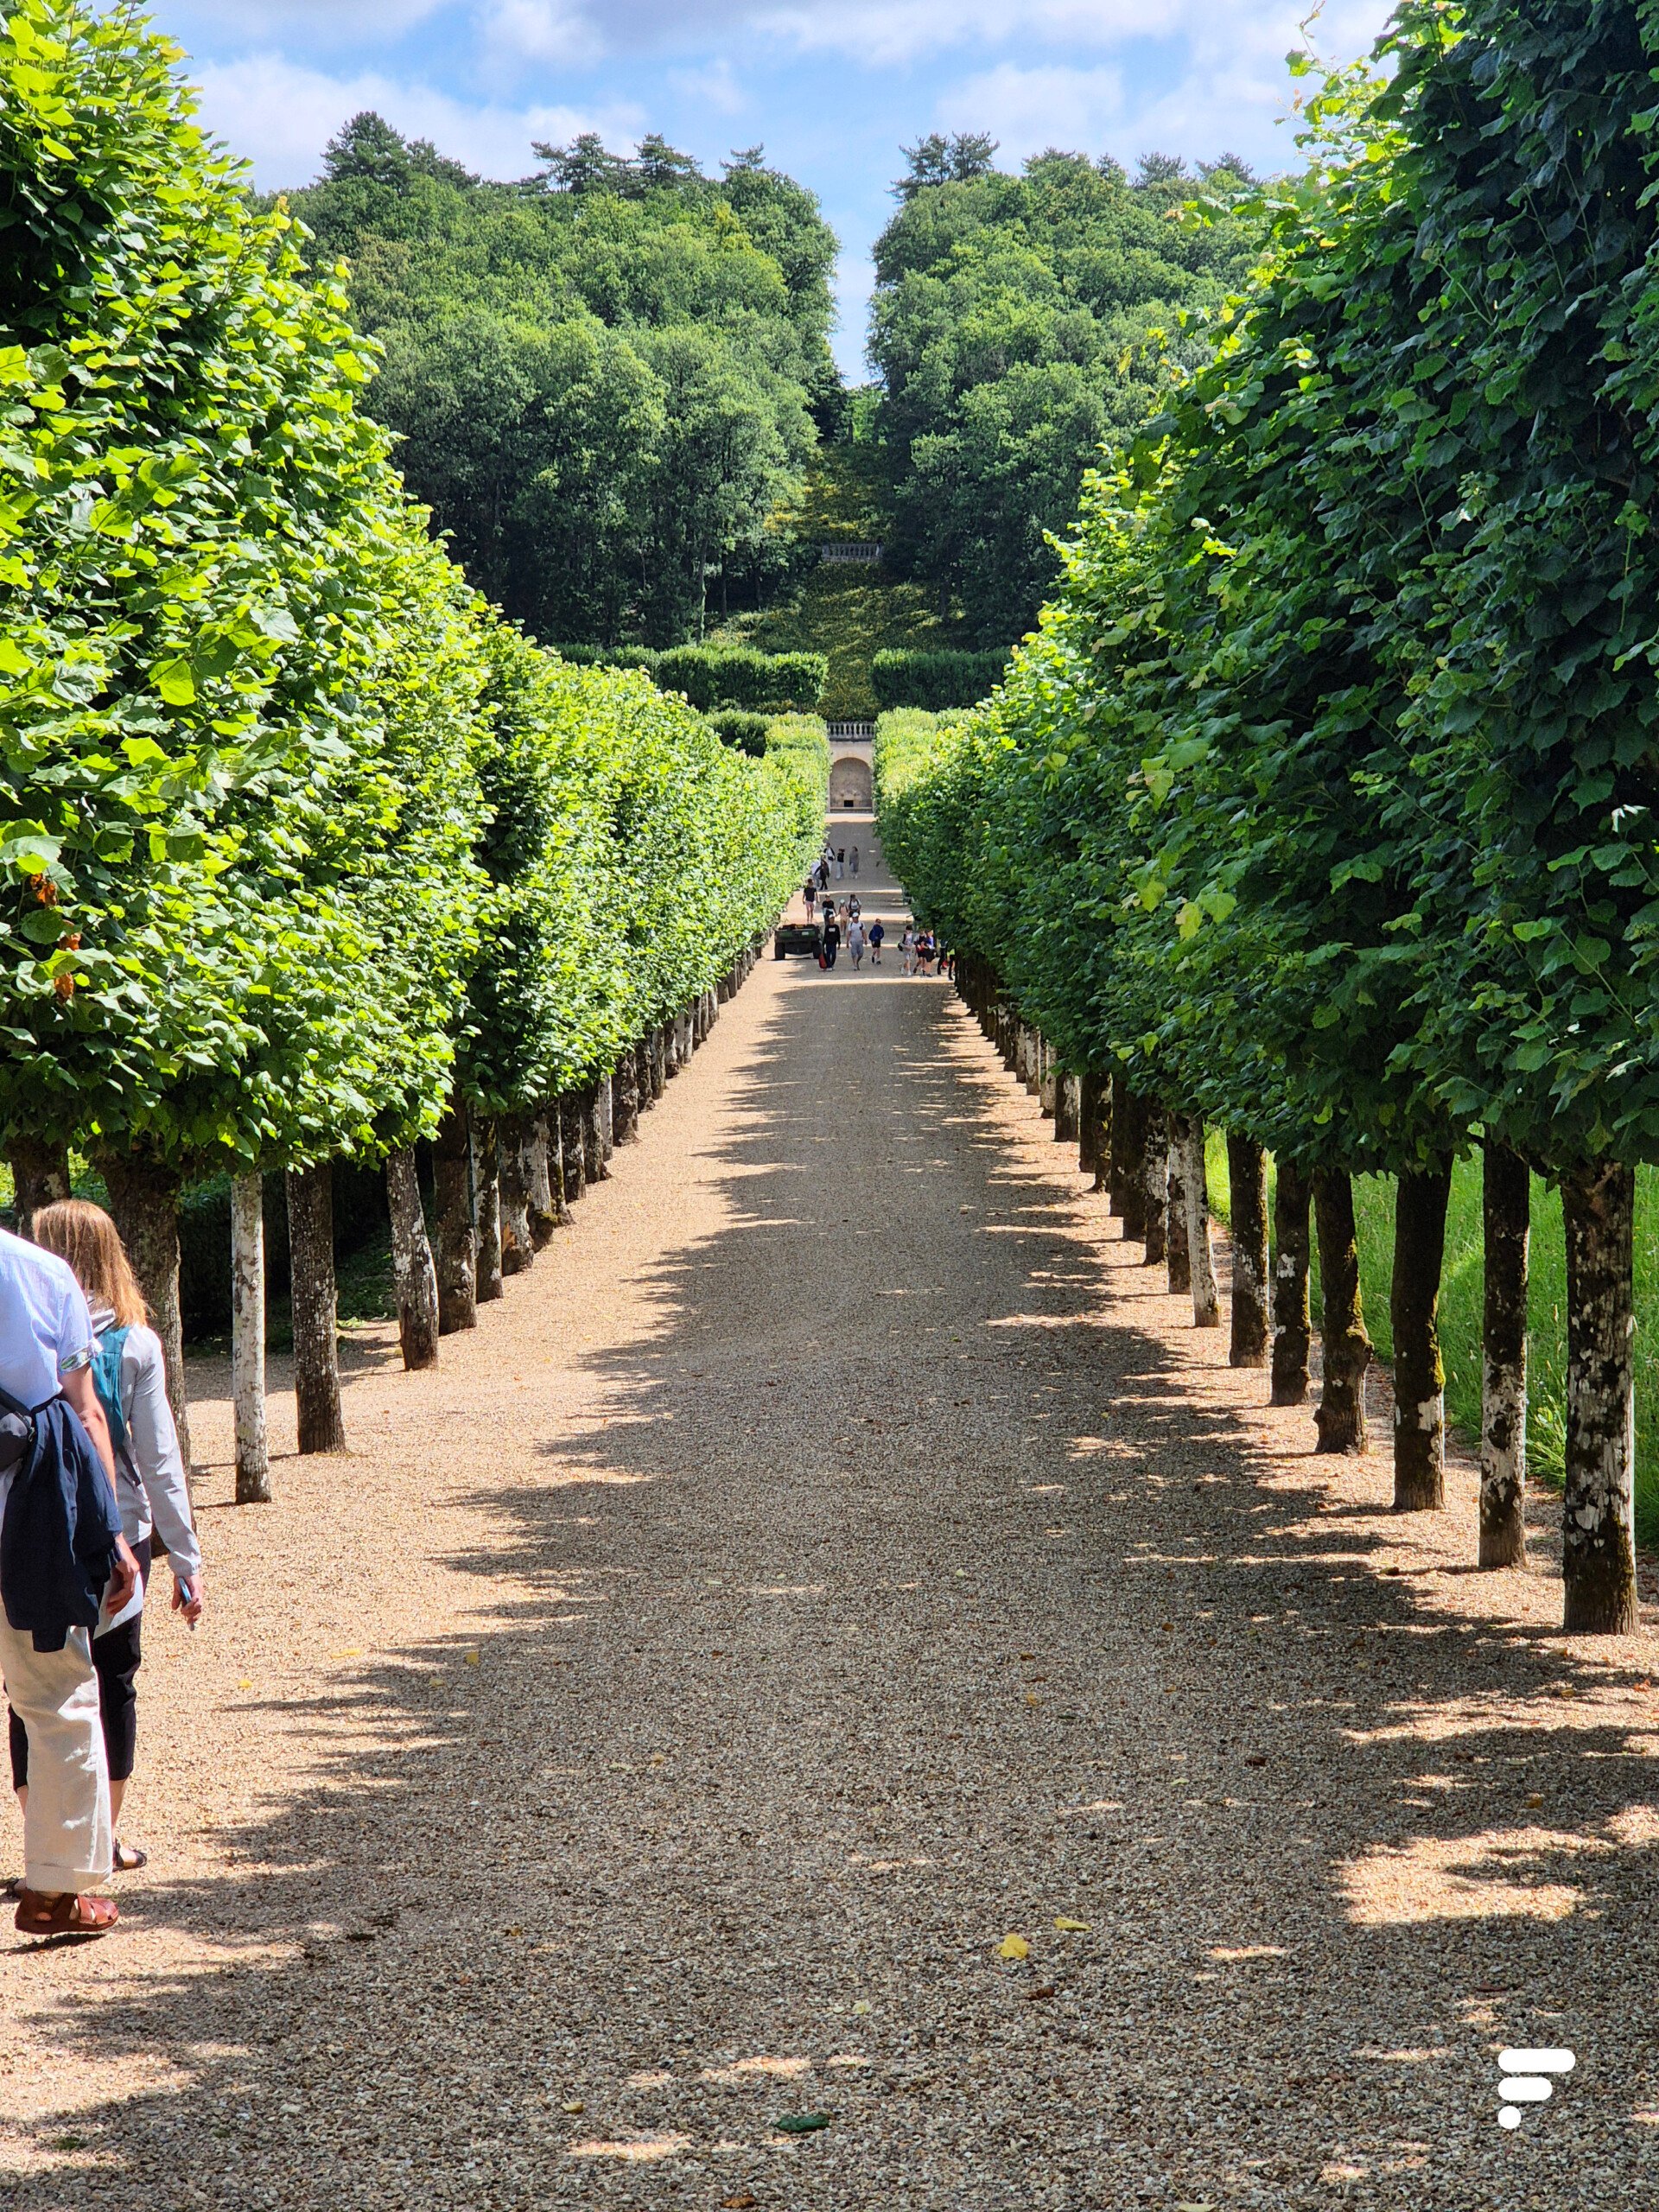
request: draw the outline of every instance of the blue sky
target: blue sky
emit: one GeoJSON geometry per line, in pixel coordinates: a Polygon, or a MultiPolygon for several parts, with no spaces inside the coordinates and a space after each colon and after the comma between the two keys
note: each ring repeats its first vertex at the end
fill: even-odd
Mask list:
{"type": "MultiPolygon", "coordinates": [[[[531,142],[597,128],[619,149],[654,129],[711,167],[730,149],[764,142],[770,159],[816,189],[842,241],[840,359],[849,375],[861,376],[870,245],[888,215],[900,146],[934,129],[987,129],[1000,139],[1006,165],[1051,144],[1134,160],[1153,149],[1201,159],[1230,149],[1271,168],[1295,160],[1286,117],[1293,93],[1283,56],[1306,39],[1306,0],[160,0],[154,20],[188,50],[207,124],[251,162],[262,187],[296,186],[315,175],[322,146],[346,116],[368,106],[488,175],[512,178],[531,168],[531,142]]],[[[1365,51],[1387,17],[1385,0],[1325,0],[1312,34],[1320,53],[1342,60],[1365,51]]]]}

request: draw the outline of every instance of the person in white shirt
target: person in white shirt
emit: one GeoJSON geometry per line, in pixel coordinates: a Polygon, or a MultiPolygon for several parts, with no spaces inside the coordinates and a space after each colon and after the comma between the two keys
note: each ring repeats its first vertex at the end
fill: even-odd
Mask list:
{"type": "MultiPolygon", "coordinates": [[[[26,1934],[102,1934],[119,1919],[113,1900],[91,1892],[111,1872],[113,1856],[108,1782],[95,1672],[86,1629],[73,1627],[58,1651],[36,1651],[31,1633],[14,1630],[0,1608],[0,1675],[27,1732],[35,1779],[23,1819],[25,1870],[15,1924],[26,1934]]],[[[92,1382],[93,1331],[85,1296],[66,1262],[0,1230],[0,1384],[17,1402],[34,1410],[60,1394],[78,1416],[114,1484],[113,1442],[92,1382]]],[[[137,1561],[123,1539],[105,1597],[105,1606],[119,1610],[137,1586],[137,1561]]],[[[0,1475],[0,1522],[13,1478],[0,1475]]]]}
{"type": "MultiPolygon", "coordinates": [[[[33,1241],[68,1262],[89,1302],[96,1348],[92,1375],[112,1433],[124,1534],[139,1564],[140,1585],[122,1612],[101,1618],[92,1641],[109,1774],[114,1871],[129,1872],[147,1863],[145,1853],[121,1843],[118,1827],[125,1789],[133,1770],[136,1744],[136,1678],[141,1662],[140,1631],[155,1536],[168,1555],[174,1579],[173,1607],[193,1630],[202,1611],[202,1565],[177,1433],[167,1394],[163,1351],[113,1221],[100,1207],[73,1198],[37,1210],[30,1224],[33,1241]]],[[[26,1805],[29,1764],[27,1738],[15,1712],[11,1714],[10,1750],[14,1786],[26,1805]]]]}
{"type": "Polygon", "coordinates": [[[861,919],[855,915],[849,920],[846,939],[846,945],[855,972],[861,969],[866,944],[866,937],[861,919]]]}

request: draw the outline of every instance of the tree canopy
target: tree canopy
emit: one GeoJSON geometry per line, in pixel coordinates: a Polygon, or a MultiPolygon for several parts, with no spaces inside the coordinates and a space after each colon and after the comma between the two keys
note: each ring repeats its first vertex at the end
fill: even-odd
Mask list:
{"type": "Polygon", "coordinates": [[[1225,213],[1249,180],[1246,170],[1214,165],[1196,177],[1181,162],[1150,156],[1133,181],[1114,162],[1051,149],[1028,161],[1018,176],[993,168],[993,141],[970,133],[949,141],[935,137],[908,150],[909,172],[896,188],[901,204],[877,244],[870,351],[884,385],[878,429],[889,461],[893,499],[893,558],[963,608],[986,646],[1006,645],[1030,627],[1058,571],[1049,537],[1071,526],[1083,480],[1103,442],[1133,435],[1154,402],[1169,360],[1196,362],[1206,342],[1182,317],[1217,304],[1243,276],[1259,233],[1250,220],[1225,213]],[[1200,226],[1179,220],[1180,207],[1201,193],[1219,204],[1221,219],[1200,226]]]}
{"type": "Polygon", "coordinates": [[[791,550],[772,518],[795,498],[837,381],[828,348],[835,241],[810,193],[766,163],[760,147],[734,156],[714,179],[656,135],[624,157],[589,134],[566,147],[538,146],[541,170],[516,185],[488,184],[371,114],[359,115],[332,142],[322,181],[289,197],[320,270],[346,261],[353,317],[385,348],[385,367],[365,404],[399,436],[402,469],[478,588],[543,638],[675,644],[698,631],[711,572],[756,587],[791,550]]]}

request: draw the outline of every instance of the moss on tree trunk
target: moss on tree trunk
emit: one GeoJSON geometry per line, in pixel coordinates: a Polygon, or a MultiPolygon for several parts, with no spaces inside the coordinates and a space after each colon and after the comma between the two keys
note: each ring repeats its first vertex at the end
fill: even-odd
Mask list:
{"type": "Polygon", "coordinates": [[[286,1179],[289,1240],[295,1389],[298,1419],[298,1450],[302,1454],[341,1452],[346,1446],[338,1359],[338,1318],[332,1206],[332,1164],[326,1161],[288,1173],[286,1179]]]}
{"type": "Polygon", "coordinates": [[[448,1334],[475,1327],[477,1249],[473,1205],[473,1179],[470,1134],[465,1108],[453,1103],[441,1124],[434,1145],[435,1196],[438,1244],[436,1258],[441,1334],[448,1334]]]}
{"type": "Polygon", "coordinates": [[[1172,1295],[1190,1295],[1192,1283],[1189,1234],[1187,1176],[1189,1170],[1191,1116],[1172,1111],[1166,1118],[1166,1224],[1165,1253],[1168,1289],[1172,1295]]]}
{"type": "Polygon", "coordinates": [[[1345,1171],[1317,1171],[1313,1183],[1322,1288],[1322,1390],[1315,1417],[1319,1452],[1357,1454],[1366,1451],[1365,1376],[1373,1352],[1363,1323],[1351,1181],[1345,1171]]]}
{"type": "Polygon", "coordinates": [[[1201,1329],[1220,1326],[1220,1306],[1214,1267],[1205,1153],[1205,1133],[1203,1120],[1196,1116],[1187,1118],[1185,1138],[1185,1177],[1187,1243],[1195,1326],[1201,1329]]]}
{"type": "Polygon", "coordinates": [[[534,1263],[534,1246],[530,1221],[530,1166],[531,1124],[527,1116],[518,1115],[501,1117],[498,1126],[501,1263],[504,1276],[524,1271],[534,1263]]]}
{"type": "Polygon", "coordinates": [[[1138,1243],[1144,1240],[1147,1216],[1145,1166],[1147,1136],[1147,1108],[1144,1099],[1134,1092],[1122,1077],[1114,1077],[1110,1159],[1113,1191],[1123,1224],[1123,1239],[1138,1243]]]}
{"type": "Polygon", "coordinates": [[[1269,1340],[1269,1251],[1267,1157],[1262,1146],[1251,1138],[1230,1133],[1227,1139],[1231,1217],[1232,1269],[1229,1364],[1238,1368],[1261,1368],[1268,1364],[1269,1340]]]}
{"type": "Polygon", "coordinates": [[[415,1371],[438,1364],[439,1308],[435,1265],[429,1240],[414,1149],[409,1146],[390,1153],[385,1168],[391,1233],[394,1288],[398,1313],[401,1354],[406,1371],[415,1371]]]}
{"type": "Polygon", "coordinates": [[[1168,1117],[1162,1107],[1147,1105],[1141,1159],[1143,1265],[1166,1265],[1167,1254],[1168,1117]]]}
{"type": "Polygon", "coordinates": [[[1508,1147],[1489,1140],[1483,1154],[1484,1304],[1479,1565],[1485,1569],[1519,1564],[1525,1559],[1525,1527],[1530,1178],[1527,1163],[1508,1147]]]}
{"type": "Polygon", "coordinates": [[[1445,1377],[1438,1328],[1438,1304],[1443,1268],[1445,1231],[1452,1172],[1449,1160],[1426,1170],[1408,1170],[1397,1178],[1390,1315],[1394,1351],[1394,1510],[1400,1511],[1442,1510],[1445,1503],[1445,1377]]]}
{"type": "Polygon", "coordinates": [[[67,1147],[18,1135],[10,1139],[8,1157],[14,1180],[14,1200],[19,1234],[28,1236],[31,1215],[45,1206],[68,1199],[72,1194],[67,1147]]]}
{"type": "Polygon", "coordinates": [[[573,1206],[585,1193],[587,1178],[582,1100],[577,1093],[567,1092],[558,1102],[560,1121],[563,1198],[567,1207],[573,1206]]]}
{"type": "Polygon", "coordinates": [[[1635,1454],[1633,1247],[1635,1173],[1630,1168],[1604,1160],[1562,1177],[1567,1256],[1567,1348],[1566,1471],[1563,1521],[1564,1627],[1568,1633],[1628,1633],[1637,1625],[1634,1548],[1634,1458],[1635,1454]]]}
{"type": "Polygon", "coordinates": [[[1308,1394],[1311,1341],[1310,1273],[1310,1179],[1300,1168],[1281,1158],[1277,1163],[1274,1216],[1273,1336],[1269,1403],[1279,1407],[1304,1403],[1308,1394]]]}

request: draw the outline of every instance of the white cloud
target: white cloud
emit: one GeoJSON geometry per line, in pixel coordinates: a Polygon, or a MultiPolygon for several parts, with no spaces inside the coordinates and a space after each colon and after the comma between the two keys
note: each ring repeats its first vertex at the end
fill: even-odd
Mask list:
{"type": "Polygon", "coordinates": [[[575,65],[595,60],[607,45],[601,25],[581,0],[489,0],[485,11],[486,41],[493,53],[539,61],[550,61],[575,65]]]}
{"type": "Polygon", "coordinates": [[[954,86],[938,104],[938,120],[948,128],[987,130],[1000,142],[1001,159],[1019,158],[1052,146],[1095,152],[1101,149],[1122,115],[1123,82],[1121,71],[1109,65],[1083,69],[1055,66],[1023,68],[1007,61],[954,86]]]}
{"type": "Polygon", "coordinates": [[[474,106],[427,86],[405,84],[373,72],[337,78],[268,54],[197,68],[202,122],[237,155],[252,162],[257,184],[267,190],[297,186],[317,175],[324,146],[346,119],[360,110],[372,107],[407,136],[429,137],[444,153],[488,175],[511,179],[533,168],[532,141],[567,142],[582,130],[598,130],[612,143],[632,141],[643,127],[643,114],[631,104],[590,111],[557,105],[474,106]]]}
{"type": "Polygon", "coordinates": [[[701,69],[677,70],[670,73],[670,80],[677,91],[721,115],[729,116],[741,112],[748,104],[747,96],[734,75],[729,61],[722,56],[701,69]]]}

